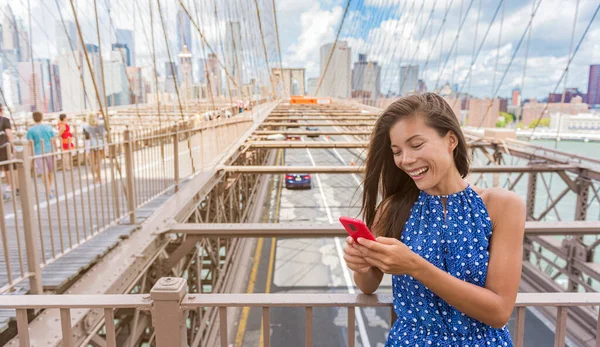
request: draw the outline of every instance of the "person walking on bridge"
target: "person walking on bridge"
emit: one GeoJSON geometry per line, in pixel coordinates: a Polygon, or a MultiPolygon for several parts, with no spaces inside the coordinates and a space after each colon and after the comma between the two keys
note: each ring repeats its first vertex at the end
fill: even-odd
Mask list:
{"type": "MultiPolygon", "coordinates": [[[[50,126],[46,124],[42,124],[43,118],[43,114],[36,110],[32,115],[35,125],[28,129],[26,136],[28,140],[33,141],[34,145],[34,153],[36,157],[53,151],[52,141],[56,134],[55,130],[50,126]]],[[[54,172],[53,159],[50,155],[42,158],[35,158],[35,164],[37,175],[42,175],[46,191],[49,192],[50,199],[54,197],[54,189],[52,188],[53,176],[54,172]],[[47,171],[44,174],[44,164],[47,171]]]]}
{"type": "MultiPolygon", "coordinates": [[[[13,134],[10,119],[4,116],[4,109],[2,104],[0,104],[0,162],[11,160],[14,155],[14,151],[13,134]],[[9,157],[9,153],[11,153],[11,157],[9,157]]],[[[2,193],[4,199],[9,199],[11,196],[12,188],[11,183],[16,185],[15,183],[10,181],[16,181],[16,173],[15,177],[11,177],[11,171],[9,165],[4,165],[0,165],[0,169],[4,171],[7,183],[7,187],[3,194],[2,193]]],[[[13,174],[16,168],[13,164],[13,174]]]]}
{"type": "Polygon", "coordinates": [[[444,99],[432,92],[407,96],[395,101],[384,111],[375,124],[366,160],[362,211],[367,225],[377,237],[375,241],[359,238],[356,243],[349,237],[344,248],[344,258],[349,268],[354,271],[354,280],[362,292],[369,294],[377,290],[384,274],[392,274],[394,310],[398,317],[388,335],[386,346],[513,346],[510,335],[505,326],[514,308],[521,275],[525,214],[525,204],[517,194],[500,188],[478,188],[464,181],[469,172],[469,159],[466,141],[454,112],[444,99]]]}
{"type": "Polygon", "coordinates": [[[90,113],[87,117],[87,123],[82,127],[86,138],[86,148],[89,154],[90,162],[95,183],[101,183],[101,167],[102,159],[104,156],[104,140],[105,130],[103,121],[99,121],[98,116],[94,113],[90,113]]]}
{"type": "MultiPolygon", "coordinates": [[[[69,151],[74,148],[72,132],[71,133],[70,127],[67,121],[67,115],[63,113],[59,115],[58,131],[58,135],[61,139],[62,149],[64,151],[69,151]]],[[[64,170],[70,170],[71,168],[70,152],[63,154],[62,161],[62,166],[64,170]]]]}

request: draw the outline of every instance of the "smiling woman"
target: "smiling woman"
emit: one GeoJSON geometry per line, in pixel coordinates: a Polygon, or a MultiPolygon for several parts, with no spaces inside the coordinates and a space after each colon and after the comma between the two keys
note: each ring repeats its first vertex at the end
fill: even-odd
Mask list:
{"type": "Polygon", "coordinates": [[[392,274],[395,310],[398,317],[389,334],[386,346],[424,345],[443,346],[512,346],[510,335],[505,326],[513,310],[521,273],[522,245],[525,220],[525,207],[521,199],[514,193],[498,188],[483,189],[471,186],[465,180],[469,170],[469,160],[465,140],[456,117],[448,104],[439,95],[428,93],[404,97],[391,104],[380,116],[373,131],[366,163],[363,202],[363,212],[368,226],[379,237],[374,241],[359,238],[356,243],[349,237],[344,249],[347,266],[353,270],[356,284],[364,293],[371,294],[378,288],[384,273],[392,274]],[[376,206],[380,193],[383,201],[376,206]]]}

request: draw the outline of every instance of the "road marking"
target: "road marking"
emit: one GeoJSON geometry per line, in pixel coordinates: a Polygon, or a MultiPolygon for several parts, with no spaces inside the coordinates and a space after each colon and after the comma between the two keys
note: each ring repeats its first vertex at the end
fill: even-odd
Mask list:
{"type": "MultiPolygon", "coordinates": [[[[247,291],[247,293],[253,293],[255,285],[258,272],[264,239],[260,237],[257,242],[257,245],[254,258],[254,262],[249,281],[247,291]]],[[[242,313],[239,321],[238,328],[236,335],[235,346],[240,347],[243,345],[243,341],[246,330],[250,309],[250,307],[243,307],[242,313]]],[[[267,222],[268,218],[268,209],[263,214],[263,223],[267,222]]],[[[269,191],[272,191],[273,187],[273,181],[271,181],[271,187],[269,191]]],[[[270,253],[274,253],[274,250],[272,249],[270,253]]],[[[271,247],[273,248],[273,240],[271,247]]],[[[261,332],[262,330],[262,324],[261,326],[261,332]]]]}
{"type": "MultiPolygon", "coordinates": [[[[274,236],[271,240],[271,245],[270,254],[267,272],[267,278],[265,288],[265,293],[270,293],[271,286],[274,270],[275,251],[276,245],[276,239],[274,236]]],[[[284,175],[282,173],[280,176],[278,191],[275,206],[274,223],[278,223],[281,203],[281,199],[283,186],[283,179],[284,175]]],[[[259,346],[264,346],[264,331],[262,323],[261,328],[259,342],[259,346]]],[[[280,150],[278,154],[278,164],[281,165],[283,161],[283,150],[280,150]]],[[[270,337],[270,330],[268,333],[270,337]]]]}
{"type": "MultiPolygon", "coordinates": [[[[345,264],[342,253],[340,238],[335,237],[334,240],[338,257],[347,289],[350,294],[355,294],[354,286],[348,269],[343,265],[345,264]]],[[[371,347],[361,310],[357,307],[355,307],[355,315],[358,326],[359,333],[363,347],[371,347]]],[[[321,197],[328,216],[329,223],[333,225],[333,219],[331,211],[327,201],[319,175],[317,173],[315,177],[317,181],[321,197]]],[[[306,150],[313,166],[317,166],[309,149],[307,147],[306,150]]],[[[303,137],[301,141],[305,141],[303,137]]]]}

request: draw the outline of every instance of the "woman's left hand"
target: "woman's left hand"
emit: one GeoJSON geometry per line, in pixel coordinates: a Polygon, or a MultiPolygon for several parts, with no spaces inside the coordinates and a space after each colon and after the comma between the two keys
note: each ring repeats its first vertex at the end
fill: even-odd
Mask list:
{"type": "Polygon", "coordinates": [[[365,259],[370,265],[378,267],[383,273],[399,275],[406,274],[411,275],[418,270],[420,262],[422,258],[412,251],[403,243],[395,238],[377,237],[376,242],[363,238],[359,238],[357,243],[353,246],[360,251],[365,259]]]}

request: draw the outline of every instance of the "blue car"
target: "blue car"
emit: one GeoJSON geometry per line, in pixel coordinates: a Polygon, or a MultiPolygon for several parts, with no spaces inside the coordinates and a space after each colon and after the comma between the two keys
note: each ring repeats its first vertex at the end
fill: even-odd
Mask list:
{"type": "Polygon", "coordinates": [[[308,174],[298,174],[295,173],[291,174],[286,174],[285,177],[285,187],[288,189],[298,188],[311,189],[312,187],[311,180],[311,176],[308,174]]]}

